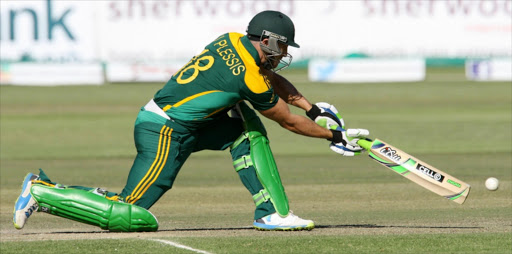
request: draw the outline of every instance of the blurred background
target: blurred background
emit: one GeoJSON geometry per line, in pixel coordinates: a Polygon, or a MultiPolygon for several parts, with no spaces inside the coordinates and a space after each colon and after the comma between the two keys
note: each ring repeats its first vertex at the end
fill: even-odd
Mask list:
{"type": "Polygon", "coordinates": [[[334,82],[382,82],[421,81],[425,79],[427,67],[464,67],[466,79],[479,81],[496,80],[512,80],[512,0],[351,0],[335,1],[259,0],[255,1],[233,0],[133,0],[71,1],[44,0],[30,1],[1,0],[0,5],[0,26],[1,84],[30,85],[47,85],[98,84],[121,82],[164,82],[194,55],[202,51],[205,45],[225,32],[245,32],[247,24],[256,13],[268,9],[281,11],[291,17],[296,27],[296,41],[301,45],[300,49],[289,49],[294,58],[290,69],[307,69],[309,81],[334,82]]]}

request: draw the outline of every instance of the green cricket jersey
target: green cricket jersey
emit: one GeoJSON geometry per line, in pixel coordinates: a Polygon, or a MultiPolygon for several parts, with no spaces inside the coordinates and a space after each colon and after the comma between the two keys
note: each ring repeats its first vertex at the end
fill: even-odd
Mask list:
{"type": "Polygon", "coordinates": [[[194,57],[171,78],[162,89],[155,94],[154,101],[175,121],[191,130],[198,129],[215,120],[229,110],[237,103],[243,100],[249,101],[255,110],[265,110],[273,107],[278,100],[267,78],[260,73],[260,59],[257,51],[246,36],[238,33],[228,33],[221,36],[205,47],[202,53],[194,57]]]}

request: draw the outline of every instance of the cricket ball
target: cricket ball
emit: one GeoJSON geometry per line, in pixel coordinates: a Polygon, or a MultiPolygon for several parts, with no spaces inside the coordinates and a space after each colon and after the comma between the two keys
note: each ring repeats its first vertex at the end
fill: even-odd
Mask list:
{"type": "Polygon", "coordinates": [[[485,186],[488,190],[493,191],[497,190],[499,186],[499,182],[497,178],[493,177],[489,177],[485,182],[485,186]]]}

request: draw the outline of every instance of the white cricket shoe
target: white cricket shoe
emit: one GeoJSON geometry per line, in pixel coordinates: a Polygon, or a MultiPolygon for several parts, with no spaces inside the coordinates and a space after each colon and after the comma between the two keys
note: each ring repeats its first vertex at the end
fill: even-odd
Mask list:
{"type": "Polygon", "coordinates": [[[283,218],[276,213],[271,214],[261,218],[254,221],[253,225],[256,229],[261,230],[312,230],[315,226],[313,220],[305,220],[295,215],[290,210],[289,215],[283,218]]]}
{"type": "Polygon", "coordinates": [[[20,195],[16,201],[14,208],[13,222],[16,229],[22,229],[28,219],[34,211],[37,211],[38,207],[37,203],[30,193],[30,190],[32,185],[32,181],[38,178],[40,176],[30,173],[25,177],[22,186],[22,190],[20,195]]]}

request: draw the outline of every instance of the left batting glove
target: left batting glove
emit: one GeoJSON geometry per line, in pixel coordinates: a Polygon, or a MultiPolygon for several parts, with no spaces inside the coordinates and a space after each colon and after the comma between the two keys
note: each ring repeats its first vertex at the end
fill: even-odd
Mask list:
{"type": "Polygon", "coordinates": [[[364,138],[369,135],[369,131],[365,129],[348,129],[346,130],[342,128],[339,128],[335,130],[331,130],[333,137],[330,141],[332,141],[330,145],[330,149],[335,152],[344,156],[354,156],[359,154],[362,152],[363,148],[357,144],[357,141],[362,138],[364,138]]]}
{"type": "Polygon", "coordinates": [[[344,122],[342,118],[337,110],[334,106],[324,102],[320,102],[312,105],[314,106],[308,111],[305,113],[308,117],[319,125],[330,130],[334,129],[338,126],[344,129],[344,122]]]}

